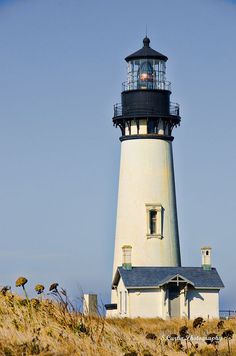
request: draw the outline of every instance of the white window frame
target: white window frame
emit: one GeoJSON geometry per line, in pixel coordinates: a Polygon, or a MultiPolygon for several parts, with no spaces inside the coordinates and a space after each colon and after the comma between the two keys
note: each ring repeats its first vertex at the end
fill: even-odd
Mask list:
{"type": "Polygon", "coordinates": [[[146,229],[147,227],[146,233],[146,237],[149,238],[157,238],[161,239],[164,237],[163,234],[163,218],[164,210],[161,204],[146,204],[146,229]],[[156,211],[156,229],[155,233],[151,233],[150,220],[150,212],[152,211],[156,211]]]}

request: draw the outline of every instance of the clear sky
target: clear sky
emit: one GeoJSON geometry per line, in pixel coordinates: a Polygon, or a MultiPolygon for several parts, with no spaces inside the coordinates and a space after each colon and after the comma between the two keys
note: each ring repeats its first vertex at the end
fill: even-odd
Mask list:
{"type": "Polygon", "coordinates": [[[16,278],[21,275],[29,278],[29,288],[40,282],[46,285],[57,281],[75,296],[81,288],[86,292],[97,292],[105,303],[109,301],[114,243],[120,147],[119,132],[112,125],[113,103],[120,102],[121,82],[125,80],[125,66],[124,57],[141,47],[147,24],[152,47],[169,57],[167,64],[167,79],[172,82],[172,101],[178,102],[181,108],[182,124],[175,132],[174,149],[175,168],[182,261],[184,266],[199,266],[201,262],[200,246],[211,245],[213,249],[213,265],[217,267],[226,287],[222,293],[221,306],[235,308],[236,280],[234,273],[236,266],[236,166],[236,145],[235,141],[236,103],[235,89],[236,77],[236,1],[224,0],[156,0],[136,1],[84,0],[0,0],[0,250],[0,285],[9,284],[13,286],[16,278]]]}

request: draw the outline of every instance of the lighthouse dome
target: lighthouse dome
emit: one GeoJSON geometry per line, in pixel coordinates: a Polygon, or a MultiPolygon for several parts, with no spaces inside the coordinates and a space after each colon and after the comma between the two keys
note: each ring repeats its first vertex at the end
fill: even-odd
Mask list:
{"type": "Polygon", "coordinates": [[[147,37],[146,36],[143,40],[143,47],[139,50],[126,57],[125,60],[128,62],[135,59],[139,59],[146,58],[151,59],[162,60],[166,62],[168,59],[166,56],[158,52],[150,47],[150,39],[147,37]]]}

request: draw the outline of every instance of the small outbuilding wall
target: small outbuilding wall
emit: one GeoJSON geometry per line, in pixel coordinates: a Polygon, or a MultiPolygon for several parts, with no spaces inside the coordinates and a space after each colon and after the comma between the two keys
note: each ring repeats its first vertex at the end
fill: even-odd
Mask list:
{"type": "Polygon", "coordinates": [[[129,317],[129,308],[128,293],[127,289],[126,289],[124,284],[122,278],[120,278],[118,286],[116,291],[117,305],[117,316],[124,317],[129,317]]]}

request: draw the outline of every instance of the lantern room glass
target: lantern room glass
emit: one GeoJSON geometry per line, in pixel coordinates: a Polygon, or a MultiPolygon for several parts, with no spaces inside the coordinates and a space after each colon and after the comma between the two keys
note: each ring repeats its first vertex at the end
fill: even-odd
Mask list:
{"type": "Polygon", "coordinates": [[[165,61],[161,60],[153,59],[135,59],[137,60],[132,60],[128,62],[127,69],[127,81],[125,84],[125,90],[131,90],[144,89],[142,90],[151,89],[166,89],[166,83],[167,83],[165,79],[166,69],[165,61]]]}

